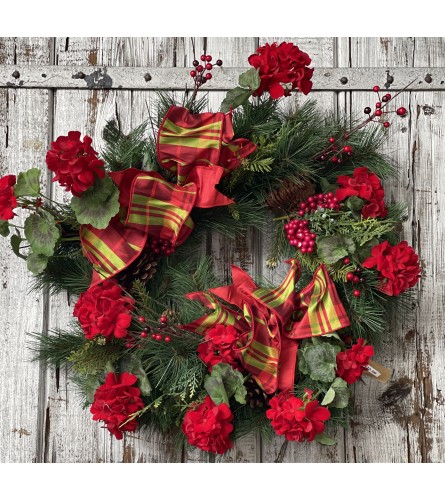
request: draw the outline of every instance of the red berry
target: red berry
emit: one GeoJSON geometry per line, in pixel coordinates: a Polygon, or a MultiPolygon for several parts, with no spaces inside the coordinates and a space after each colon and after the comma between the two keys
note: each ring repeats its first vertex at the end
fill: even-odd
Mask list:
{"type": "Polygon", "coordinates": [[[360,297],[361,294],[360,290],[356,289],[353,292],[354,297],[360,297]]]}
{"type": "Polygon", "coordinates": [[[401,116],[405,116],[407,113],[407,111],[405,107],[402,107],[398,108],[396,112],[397,114],[397,115],[401,116]]]}
{"type": "Polygon", "coordinates": [[[391,93],[390,95],[389,93],[384,96],[389,100],[391,99],[391,93]]]}
{"type": "Polygon", "coordinates": [[[364,112],[366,114],[370,114],[371,112],[371,108],[369,107],[365,107],[364,112]]]}
{"type": "Polygon", "coordinates": [[[206,67],[207,70],[211,70],[213,67],[213,65],[209,63],[207,63],[205,67],[206,67]]]}
{"type": "Polygon", "coordinates": [[[382,103],[381,102],[377,102],[376,104],[376,108],[381,108],[382,103]]]}
{"type": "Polygon", "coordinates": [[[349,257],[346,257],[343,259],[343,263],[346,265],[348,265],[351,261],[349,257]]]}
{"type": "Polygon", "coordinates": [[[378,108],[375,112],[376,117],[377,116],[381,116],[382,115],[382,111],[379,109],[378,108]]]}
{"type": "Polygon", "coordinates": [[[146,332],[141,332],[140,336],[142,337],[140,338],[147,338],[147,336],[148,336],[146,332]]]}
{"type": "Polygon", "coordinates": [[[387,95],[386,95],[382,97],[382,101],[386,103],[387,102],[389,101],[389,97],[388,99],[387,95]]]}
{"type": "Polygon", "coordinates": [[[196,66],[195,67],[199,65],[199,61],[195,60],[194,60],[192,64],[194,65],[192,66],[196,66]]]}
{"type": "Polygon", "coordinates": [[[206,61],[209,62],[212,60],[212,56],[211,55],[207,55],[206,57],[206,61]]]}
{"type": "Polygon", "coordinates": [[[154,340],[156,340],[157,334],[151,334],[151,338],[154,340]]]}
{"type": "Polygon", "coordinates": [[[160,334],[156,334],[155,339],[157,341],[161,341],[163,338],[164,337],[160,334]]]}
{"type": "Polygon", "coordinates": [[[168,319],[166,315],[162,315],[159,320],[162,323],[167,323],[168,321],[168,319]]]}
{"type": "Polygon", "coordinates": [[[344,150],[347,154],[348,153],[352,152],[353,149],[352,146],[346,145],[345,147],[344,145],[344,150]]]}
{"type": "Polygon", "coordinates": [[[196,78],[196,74],[197,74],[195,70],[191,70],[193,71],[190,71],[190,76],[194,78],[195,76],[196,78]]]}
{"type": "Polygon", "coordinates": [[[376,85],[376,86],[373,87],[373,91],[375,92],[379,92],[380,91],[380,87],[376,85]]]}
{"type": "Polygon", "coordinates": [[[205,76],[206,79],[209,80],[212,78],[212,74],[211,73],[207,73],[205,76]]]}
{"type": "Polygon", "coordinates": [[[383,123],[383,126],[386,128],[390,127],[390,122],[387,122],[387,121],[383,123]]]}
{"type": "Polygon", "coordinates": [[[332,157],[331,161],[335,163],[337,163],[339,158],[337,156],[333,156],[335,157],[332,157]]]}
{"type": "Polygon", "coordinates": [[[164,341],[168,343],[169,342],[171,341],[171,337],[170,336],[166,336],[164,339],[164,341]]]}
{"type": "Polygon", "coordinates": [[[352,281],[356,284],[360,282],[360,278],[358,276],[354,276],[352,281]]]}
{"type": "Polygon", "coordinates": [[[200,72],[202,72],[204,68],[202,65],[198,65],[197,67],[197,71],[200,72]]]}
{"type": "Polygon", "coordinates": [[[206,61],[206,55],[204,54],[205,55],[201,55],[200,58],[201,61],[206,61]]]}
{"type": "Polygon", "coordinates": [[[218,59],[215,64],[219,66],[222,66],[223,63],[221,59],[218,59]]]}
{"type": "Polygon", "coordinates": [[[334,137],[330,137],[329,140],[329,141],[331,144],[335,143],[335,138],[334,137]]]}
{"type": "Polygon", "coordinates": [[[126,348],[129,349],[133,347],[133,344],[131,342],[127,342],[125,345],[126,348]]]}
{"type": "Polygon", "coordinates": [[[144,316],[139,316],[138,321],[141,323],[145,323],[146,320],[144,316]]]}
{"type": "Polygon", "coordinates": [[[348,272],[350,273],[347,273],[346,277],[347,281],[353,281],[354,277],[354,274],[352,272],[348,272]]]}

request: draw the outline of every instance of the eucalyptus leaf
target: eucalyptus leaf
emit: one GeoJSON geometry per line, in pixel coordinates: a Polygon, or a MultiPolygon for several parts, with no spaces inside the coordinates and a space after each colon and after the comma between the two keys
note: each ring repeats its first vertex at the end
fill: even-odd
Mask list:
{"type": "Polygon", "coordinates": [[[0,235],[6,237],[8,236],[10,232],[8,220],[1,220],[0,223],[0,235]]]}
{"type": "Polygon", "coordinates": [[[210,397],[216,405],[223,403],[229,404],[229,400],[233,395],[236,401],[245,405],[247,392],[244,384],[244,380],[241,372],[233,369],[230,365],[223,363],[219,363],[213,367],[210,375],[206,376],[204,386],[210,397]]]}
{"type": "Polygon", "coordinates": [[[316,241],[317,247],[317,256],[327,264],[334,264],[344,257],[354,252],[356,248],[354,241],[350,238],[339,234],[337,235],[318,237],[316,241]]]}
{"type": "Polygon", "coordinates": [[[308,345],[302,352],[306,363],[309,376],[313,380],[324,382],[331,382],[335,379],[336,359],[336,354],[340,351],[340,347],[325,342],[315,345],[308,345]]]}
{"type": "Polygon", "coordinates": [[[41,254],[49,257],[53,255],[55,246],[60,236],[60,230],[56,224],[53,216],[46,212],[42,212],[39,214],[32,214],[25,220],[24,229],[25,236],[31,247],[33,253],[37,254],[41,254]]]}
{"type": "Polygon", "coordinates": [[[14,187],[14,192],[15,196],[38,196],[40,193],[40,180],[41,172],[39,168],[33,168],[27,171],[19,173],[16,183],[14,187]]]}
{"type": "Polygon", "coordinates": [[[48,256],[36,253],[30,253],[27,258],[27,266],[28,270],[34,274],[39,274],[44,271],[47,266],[48,262],[48,256]]]}
{"type": "Polygon", "coordinates": [[[84,192],[82,197],[73,197],[71,201],[71,207],[74,211],[77,219],[80,224],[89,224],[98,229],[105,229],[108,225],[110,221],[119,211],[119,190],[109,176],[106,176],[102,179],[96,179],[94,185],[84,192]]]}
{"type": "Polygon", "coordinates": [[[331,446],[336,444],[337,442],[336,440],[330,437],[323,433],[320,433],[315,436],[314,440],[319,443],[323,445],[326,445],[331,446]]]}

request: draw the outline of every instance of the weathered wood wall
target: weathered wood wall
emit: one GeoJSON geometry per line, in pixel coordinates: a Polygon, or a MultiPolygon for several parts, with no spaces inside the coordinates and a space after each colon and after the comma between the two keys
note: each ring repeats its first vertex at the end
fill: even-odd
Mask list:
{"type": "MultiPolygon", "coordinates": [[[[325,109],[342,110],[361,114],[366,105],[373,105],[374,95],[363,90],[373,85],[385,83],[387,74],[396,74],[394,85],[400,86],[412,77],[417,79],[409,91],[399,96],[397,102],[409,109],[409,118],[394,121],[387,149],[400,166],[400,177],[386,186],[390,198],[408,203],[410,217],[404,226],[404,237],[417,249],[424,263],[423,278],[417,290],[411,313],[401,318],[392,318],[391,336],[376,356],[381,363],[394,368],[393,378],[386,386],[367,379],[355,387],[355,412],[351,429],[337,431],[338,444],[333,447],[290,443],[284,461],[293,462],[442,462],[445,458],[445,346],[443,329],[444,289],[444,238],[440,214],[445,208],[444,140],[445,128],[444,94],[445,38],[305,38],[293,40],[311,55],[315,68],[331,68],[330,72],[319,70],[316,79],[322,90],[311,94],[325,109]],[[338,82],[342,72],[349,77],[343,88],[338,82]]],[[[159,78],[170,73],[177,86],[179,68],[190,66],[193,54],[191,40],[180,38],[0,38],[0,176],[43,164],[46,151],[51,139],[74,129],[93,136],[96,147],[100,148],[100,133],[106,121],[113,117],[119,120],[124,130],[129,130],[148,117],[153,89],[161,83],[134,83],[132,78],[141,71],[125,72],[121,67],[167,68],[165,73],[152,73],[159,78]],[[116,68],[115,86],[109,88],[80,88],[79,80],[62,78],[91,66],[116,68]],[[12,77],[15,68],[25,74],[29,67],[33,77],[12,77]],[[50,78],[55,65],[59,76],[50,78]]],[[[173,443],[156,434],[143,432],[118,442],[91,420],[89,412],[81,409],[76,392],[62,369],[54,371],[30,362],[25,331],[46,330],[66,324],[71,315],[70,297],[62,294],[54,298],[29,293],[30,279],[23,263],[13,256],[5,240],[1,238],[0,336],[0,462],[205,462],[209,458],[198,451],[177,449],[173,443]]],[[[271,275],[263,263],[267,241],[253,232],[245,239],[230,245],[219,237],[213,237],[206,246],[213,256],[216,269],[223,276],[228,276],[230,263],[235,262],[256,275],[263,274],[279,280],[280,270],[271,275]]],[[[224,67],[246,67],[247,56],[268,39],[260,38],[198,38],[194,40],[198,54],[204,48],[224,60],[224,67]]],[[[272,462],[281,447],[280,438],[266,444],[253,434],[237,444],[231,452],[216,460],[239,462],[272,462]]],[[[210,91],[210,106],[214,111],[221,102],[224,91],[210,91]]],[[[54,185],[48,184],[47,190],[63,198],[54,185]]],[[[223,79],[228,83],[235,73],[227,70],[223,79]]],[[[185,84],[189,77],[185,69],[180,80],[185,84]]]]}

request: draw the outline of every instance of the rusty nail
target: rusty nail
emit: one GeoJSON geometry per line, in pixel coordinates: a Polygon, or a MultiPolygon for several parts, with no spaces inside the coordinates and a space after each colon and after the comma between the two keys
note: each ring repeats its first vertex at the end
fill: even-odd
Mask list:
{"type": "Polygon", "coordinates": [[[144,75],[144,79],[146,82],[151,81],[152,78],[150,74],[148,73],[147,73],[144,75]]]}
{"type": "Polygon", "coordinates": [[[392,84],[394,81],[394,77],[390,75],[388,75],[387,78],[387,83],[388,83],[392,84]]]}
{"type": "Polygon", "coordinates": [[[426,83],[430,83],[432,82],[432,78],[430,74],[427,74],[424,80],[425,80],[426,83]]]}
{"type": "Polygon", "coordinates": [[[47,74],[46,73],[42,73],[41,77],[42,76],[44,78],[48,77],[47,76],[47,74]]]}
{"type": "Polygon", "coordinates": [[[75,79],[84,79],[86,75],[81,71],[79,71],[79,72],[73,75],[72,78],[75,79]]]}
{"type": "Polygon", "coordinates": [[[18,78],[20,77],[20,74],[18,70],[16,70],[12,73],[12,77],[17,79],[18,78]]]}
{"type": "Polygon", "coordinates": [[[340,80],[341,83],[344,84],[348,83],[348,78],[346,77],[342,77],[340,80]]]}

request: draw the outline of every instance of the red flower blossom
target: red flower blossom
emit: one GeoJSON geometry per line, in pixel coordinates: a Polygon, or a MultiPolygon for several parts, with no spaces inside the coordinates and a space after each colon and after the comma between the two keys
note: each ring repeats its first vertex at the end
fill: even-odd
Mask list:
{"type": "Polygon", "coordinates": [[[361,213],[364,218],[374,217],[372,218],[383,217],[387,215],[387,210],[384,203],[384,191],[379,178],[365,167],[361,167],[355,169],[352,177],[346,176],[338,176],[337,183],[343,187],[338,188],[335,195],[340,202],[350,196],[356,196],[369,202],[363,206],[361,213]]]}
{"type": "Polygon", "coordinates": [[[6,175],[0,179],[0,220],[7,220],[12,219],[15,215],[13,209],[17,207],[17,200],[14,194],[14,186],[16,182],[16,175],[6,175]]]}
{"type": "Polygon", "coordinates": [[[289,95],[289,89],[285,89],[281,84],[289,84],[292,89],[297,88],[306,95],[310,92],[312,85],[311,79],[314,70],[306,67],[311,63],[310,57],[297,46],[292,43],[282,42],[279,46],[275,41],[271,46],[267,43],[263,46],[258,48],[256,53],[249,56],[248,60],[250,65],[258,69],[261,82],[260,87],[255,91],[254,96],[260,96],[265,92],[269,92],[272,99],[277,99],[285,95],[289,95]]]}
{"type": "Polygon", "coordinates": [[[380,273],[381,284],[380,289],[385,293],[391,296],[398,295],[408,288],[412,287],[418,282],[420,275],[419,259],[413,248],[408,246],[408,242],[404,241],[392,247],[386,240],[384,242],[374,246],[369,257],[363,262],[362,266],[366,268],[376,267],[380,273]]]}
{"type": "Polygon", "coordinates": [[[269,403],[271,408],[266,411],[266,416],[271,420],[271,424],[277,435],[284,435],[287,440],[294,441],[312,441],[316,435],[322,433],[325,428],[324,422],[330,418],[330,412],[327,408],[320,406],[318,401],[310,401],[305,404],[303,400],[292,395],[288,392],[282,392],[271,399],[269,403]]]}
{"type": "Polygon", "coordinates": [[[337,371],[336,369],[337,376],[344,380],[349,384],[356,382],[361,376],[365,368],[369,363],[370,357],[374,356],[374,348],[369,345],[364,346],[364,339],[360,337],[357,341],[351,348],[337,354],[336,358],[337,366],[337,371]]]}
{"type": "Polygon", "coordinates": [[[56,173],[53,182],[57,181],[75,196],[80,197],[84,191],[93,185],[96,178],[103,178],[105,175],[104,166],[104,162],[97,157],[97,153],[91,146],[92,140],[89,136],[85,136],[82,143],[80,139],[81,134],[77,131],[70,131],[67,136],[59,136],[56,141],[51,143],[51,150],[47,151],[46,159],[47,165],[50,170],[56,173]]]}
{"type": "Polygon", "coordinates": [[[140,391],[138,387],[133,387],[137,382],[137,377],[133,374],[126,372],[119,375],[112,372],[109,372],[106,378],[105,384],[101,385],[95,392],[94,397],[94,401],[90,410],[93,415],[93,420],[99,420],[104,421],[107,428],[118,440],[122,439],[124,431],[134,432],[137,427],[137,422],[135,418],[123,424],[133,414],[145,406],[140,396],[140,391]]]}
{"type": "Polygon", "coordinates": [[[113,280],[107,280],[102,283],[92,287],[85,292],[81,293],[74,309],[73,315],[77,317],[85,334],[86,338],[91,339],[98,335],[109,337],[124,338],[127,334],[127,329],[130,325],[131,321],[130,311],[133,309],[134,299],[122,295],[122,290],[113,280]]]}
{"type": "Polygon", "coordinates": [[[186,413],[181,428],[189,443],[203,450],[221,454],[225,453],[229,449],[233,447],[233,443],[229,436],[233,429],[232,421],[233,415],[228,405],[224,403],[215,405],[210,396],[206,396],[205,400],[198,406],[192,406],[186,413]]]}
{"type": "Polygon", "coordinates": [[[234,349],[238,335],[238,334],[234,327],[230,325],[226,326],[220,324],[215,327],[207,331],[205,335],[205,341],[200,344],[197,349],[198,357],[205,363],[210,371],[215,364],[222,363],[226,363],[230,365],[234,368],[240,368],[234,349]]]}

